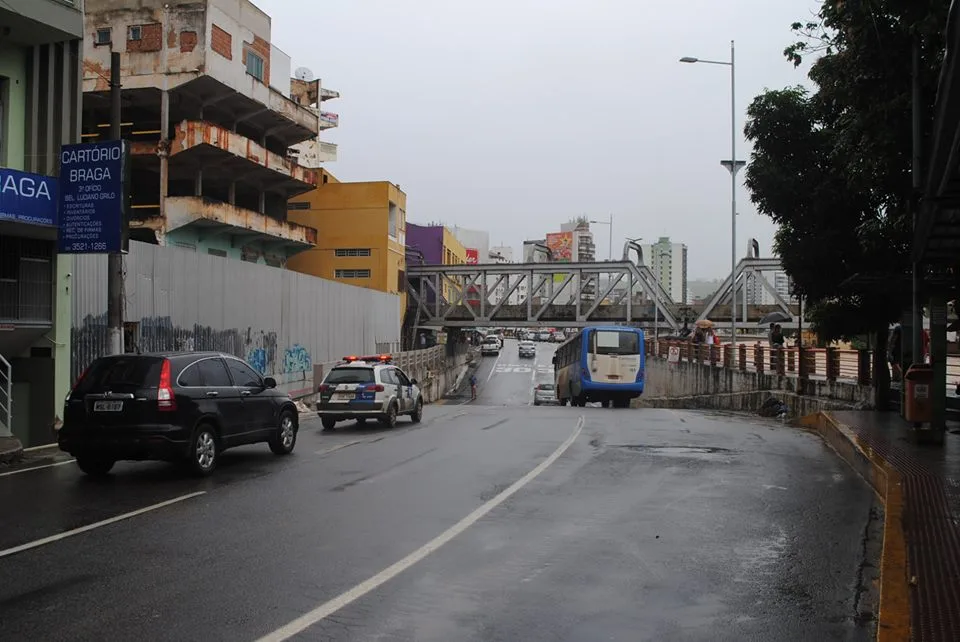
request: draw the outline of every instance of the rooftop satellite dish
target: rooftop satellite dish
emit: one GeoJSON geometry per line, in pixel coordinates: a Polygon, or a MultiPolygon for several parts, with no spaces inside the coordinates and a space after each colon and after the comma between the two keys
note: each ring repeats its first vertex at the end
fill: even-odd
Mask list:
{"type": "Polygon", "coordinates": [[[298,67],[295,72],[295,77],[299,80],[308,82],[314,80],[314,75],[312,71],[308,68],[304,67],[298,67]]]}

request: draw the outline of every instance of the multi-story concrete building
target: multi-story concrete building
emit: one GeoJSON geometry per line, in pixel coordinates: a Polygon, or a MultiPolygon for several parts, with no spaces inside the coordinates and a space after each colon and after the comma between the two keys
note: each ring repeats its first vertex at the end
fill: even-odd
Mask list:
{"type": "Polygon", "coordinates": [[[687,248],[685,244],[672,242],[669,237],[660,237],[656,243],[648,244],[641,244],[644,263],[648,266],[664,288],[668,293],[674,303],[689,303],[687,277],[687,248]]]}
{"type": "Polygon", "coordinates": [[[490,243],[489,232],[481,230],[477,230],[469,229],[458,226],[452,226],[451,230],[454,235],[462,245],[466,248],[468,257],[468,263],[486,263],[490,262],[490,243]]]}
{"type": "Polygon", "coordinates": [[[290,258],[286,264],[289,270],[400,295],[401,311],[406,302],[405,245],[407,241],[406,196],[398,186],[387,181],[367,182],[341,182],[324,170],[319,170],[321,186],[297,197],[287,205],[290,223],[317,230],[317,245],[290,258]]]}
{"type": "Polygon", "coordinates": [[[70,385],[71,255],[57,255],[57,180],[60,145],[80,141],[82,39],[85,31],[79,4],[52,0],[8,0],[0,3],[0,23],[3,37],[0,46],[0,180],[4,204],[0,211],[0,458],[19,451],[20,447],[44,444],[55,441],[53,428],[70,385]]]}
{"type": "Polygon", "coordinates": [[[321,91],[318,81],[291,78],[291,58],[271,42],[271,18],[248,0],[139,0],[134,3],[117,0],[86,0],[85,12],[83,140],[95,141],[108,131],[110,52],[120,52],[123,90],[123,137],[132,141],[132,239],[280,266],[292,255],[316,245],[317,230],[287,219],[287,201],[318,186],[318,171],[299,162],[297,146],[316,139],[321,130],[337,126],[337,115],[319,110],[319,103],[334,95],[321,91]]]}
{"type": "MultiPolygon", "coordinates": [[[[452,230],[441,224],[436,223],[425,225],[420,225],[409,223],[407,227],[407,247],[423,256],[425,265],[462,265],[467,264],[467,249],[460,241],[452,230]]],[[[455,298],[453,288],[449,283],[445,282],[442,286],[442,296],[447,301],[451,301],[455,298]]]]}

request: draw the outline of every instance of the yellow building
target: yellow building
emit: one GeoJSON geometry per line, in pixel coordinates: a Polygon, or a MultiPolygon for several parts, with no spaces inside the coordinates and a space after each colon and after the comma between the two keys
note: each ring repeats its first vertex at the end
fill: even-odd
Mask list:
{"type": "Polygon", "coordinates": [[[367,182],[340,182],[326,171],[322,171],[319,187],[288,202],[288,221],[317,229],[317,247],[291,257],[287,262],[287,269],[349,284],[401,295],[401,313],[405,308],[405,285],[406,195],[397,186],[387,181],[367,182]]]}
{"type": "Polygon", "coordinates": [[[448,265],[459,265],[467,263],[467,252],[466,248],[447,227],[443,227],[443,251],[444,255],[443,264],[448,265]]]}

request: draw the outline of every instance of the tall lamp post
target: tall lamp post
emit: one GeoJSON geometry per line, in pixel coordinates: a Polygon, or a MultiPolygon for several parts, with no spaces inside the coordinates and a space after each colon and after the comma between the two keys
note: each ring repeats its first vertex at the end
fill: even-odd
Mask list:
{"type": "Polygon", "coordinates": [[[683,63],[700,63],[729,66],[730,70],[731,92],[731,156],[729,161],[721,161],[721,164],[729,170],[731,175],[731,347],[735,352],[737,327],[736,318],[736,218],[737,214],[736,205],[736,176],[739,169],[745,165],[745,161],[736,161],[737,119],[736,115],[735,84],[735,43],[731,40],[730,61],[705,60],[694,57],[684,57],[679,60],[683,63]]]}
{"type": "Polygon", "coordinates": [[[613,251],[612,241],[613,235],[613,217],[610,213],[608,221],[598,220],[589,220],[589,223],[594,224],[601,224],[609,226],[609,244],[608,249],[609,255],[608,260],[612,261],[613,251]]]}

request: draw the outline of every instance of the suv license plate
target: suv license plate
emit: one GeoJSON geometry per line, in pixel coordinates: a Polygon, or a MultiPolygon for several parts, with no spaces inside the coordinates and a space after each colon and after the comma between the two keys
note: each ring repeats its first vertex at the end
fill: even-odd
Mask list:
{"type": "Polygon", "coordinates": [[[94,405],[94,411],[99,412],[118,412],[122,411],[123,405],[123,401],[96,401],[94,405]]]}
{"type": "Polygon", "coordinates": [[[341,392],[334,395],[334,399],[338,401],[347,401],[355,399],[355,393],[351,392],[341,392]]]}

